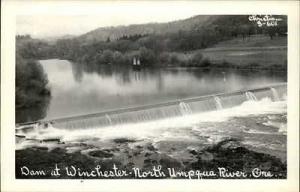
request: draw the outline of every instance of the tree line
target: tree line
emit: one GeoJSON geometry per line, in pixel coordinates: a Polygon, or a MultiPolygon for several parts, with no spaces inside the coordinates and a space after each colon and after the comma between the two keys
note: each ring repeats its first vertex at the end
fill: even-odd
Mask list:
{"type": "Polygon", "coordinates": [[[106,41],[98,41],[91,43],[86,43],[77,38],[69,39],[63,39],[56,42],[55,49],[58,57],[67,59],[88,64],[105,65],[113,64],[116,65],[122,65],[131,64],[132,58],[135,57],[139,57],[144,66],[153,66],[178,65],[192,66],[197,65],[202,65],[202,63],[208,63],[207,59],[202,61],[195,62],[196,58],[206,59],[199,56],[200,52],[187,59],[181,57],[174,52],[184,53],[209,47],[221,41],[227,40],[238,37],[242,37],[244,39],[249,38],[251,35],[260,34],[268,35],[271,39],[276,35],[286,35],[287,30],[286,21],[283,21],[280,25],[272,27],[259,27],[254,23],[248,21],[248,16],[223,16],[206,26],[196,26],[190,30],[186,31],[180,30],[178,32],[162,34],[138,34],[130,36],[124,35],[112,41],[108,36],[106,41]]]}
{"type": "Polygon", "coordinates": [[[37,60],[47,55],[48,53],[44,48],[48,46],[44,43],[32,40],[29,36],[17,36],[16,43],[16,63],[15,94],[16,120],[18,122],[33,121],[41,118],[44,113],[40,113],[48,106],[50,95],[50,89],[48,86],[48,78],[39,62],[37,60]],[[39,111],[38,116],[35,116],[35,119],[23,119],[22,112],[25,112],[32,107],[35,111],[39,111]]]}
{"type": "Polygon", "coordinates": [[[180,30],[176,32],[170,32],[163,34],[144,34],[124,35],[112,41],[108,35],[106,40],[101,41],[87,42],[80,38],[64,39],[58,40],[55,44],[51,45],[44,42],[35,40],[29,41],[24,45],[28,48],[20,49],[20,53],[25,58],[57,58],[66,59],[88,65],[128,65],[132,64],[132,59],[136,57],[140,58],[141,62],[145,67],[174,65],[179,66],[208,66],[209,60],[201,56],[201,52],[196,50],[207,48],[221,41],[228,40],[238,37],[245,39],[251,37],[251,35],[260,34],[268,35],[272,39],[277,35],[286,35],[287,29],[287,18],[283,16],[283,20],[278,26],[268,27],[258,27],[256,23],[250,22],[247,15],[238,16],[232,15],[228,16],[221,16],[205,25],[196,25],[189,30],[180,30]],[[188,56],[184,53],[196,52],[188,56]]]}

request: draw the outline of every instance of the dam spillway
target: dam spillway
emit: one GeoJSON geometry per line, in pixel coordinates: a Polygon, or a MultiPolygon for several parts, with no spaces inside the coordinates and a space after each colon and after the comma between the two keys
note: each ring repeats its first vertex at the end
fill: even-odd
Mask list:
{"type": "Polygon", "coordinates": [[[287,83],[283,83],[254,89],[244,90],[228,93],[223,93],[198,97],[184,99],[150,105],[125,108],[92,114],[70,117],[48,120],[42,120],[40,121],[17,125],[17,129],[22,129],[34,125],[45,125],[50,123],[53,127],[65,129],[71,129],[98,128],[111,126],[115,126],[123,124],[137,123],[151,121],[188,115],[193,114],[224,109],[234,107],[239,105],[246,101],[253,101],[260,100],[264,98],[268,98],[274,101],[286,100],[287,90],[287,83]]]}

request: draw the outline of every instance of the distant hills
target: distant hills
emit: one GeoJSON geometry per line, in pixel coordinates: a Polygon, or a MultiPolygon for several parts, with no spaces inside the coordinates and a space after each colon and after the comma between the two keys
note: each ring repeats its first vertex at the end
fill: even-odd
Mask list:
{"type": "Polygon", "coordinates": [[[160,34],[158,35],[169,33],[174,33],[180,31],[189,31],[196,28],[203,27],[210,24],[221,16],[198,15],[187,19],[164,23],[155,23],[141,24],[137,24],[126,26],[106,27],[102,27],[89,32],[78,37],[78,40],[85,42],[105,41],[109,38],[113,40],[117,39],[123,36],[131,36],[137,34],[143,35],[148,34],[160,34]]]}
{"type": "MultiPolygon", "coordinates": [[[[267,28],[259,28],[254,22],[250,22],[247,15],[198,15],[189,18],[165,23],[157,23],[135,24],[125,26],[105,27],[101,27],[86,33],[82,35],[77,36],[73,35],[67,35],[56,37],[46,38],[42,39],[51,43],[55,42],[59,40],[66,40],[71,39],[75,40],[80,43],[85,44],[89,44],[101,41],[106,41],[108,40],[113,41],[119,39],[123,37],[131,37],[137,35],[165,35],[174,34],[182,32],[211,32],[215,33],[216,32],[225,36],[231,36],[235,37],[242,34],[245,36],[253,34],[262,33],[268,34],[269,32],[267,28]]],[[[285,31],[287,23],[286,25],[287,20],[286,16],[279,16],[283,18],[281,25],[282,27],[282,23],[285,31]]]]}

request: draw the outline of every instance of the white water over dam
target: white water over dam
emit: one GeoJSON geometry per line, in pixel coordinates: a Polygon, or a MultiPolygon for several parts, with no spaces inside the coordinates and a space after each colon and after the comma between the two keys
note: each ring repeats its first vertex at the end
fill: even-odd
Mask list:
{"type": "MultiPolygon", "coordinates": [[[[231,93],[225,93],[194,98],[185,99],[177,101],[173,101],[165,103],[121,109],[94,114],[65,118],[57,119],[41,122],[42,125],[50,123],[54,128],[71,129],[77,129],[94,128],[116,126],[126,124],[139,123],[171,118],[178,117],[212,111],[220,110],[235,107],[247,101],[258,101],[264,98],[268,98],[273,101],[279,101],[286,100],[287,90],[287,84],[278,84],[271,86],[249,90],[243,90],[231,93]]],[[[18,128],[22,128],[22,126],[18,128]]]]}

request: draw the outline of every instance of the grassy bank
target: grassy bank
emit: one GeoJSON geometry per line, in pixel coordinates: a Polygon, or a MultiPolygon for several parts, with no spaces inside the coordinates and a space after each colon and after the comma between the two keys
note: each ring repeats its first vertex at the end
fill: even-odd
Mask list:
{"type": "Polygon", "coordinates": [[[195,51],[184,53],[171,53],[171,55],[176,56],[180,62],[181,66],[185,66],[202,67],[202,64],[195,65],[191,64],[190,60],[194,58],[196,54],[202,54],[203,61],[207,63],[204,67],[208,67],[213,68],[213,67],[226,68],[249,69],[267,69],[282,70],[287,71],[287,37],[277,37],[272,40],[267,36],[257,35],[247,39],[237,38],[230,40],[221,42],[217,44],[212,47],[195,51]]]}

